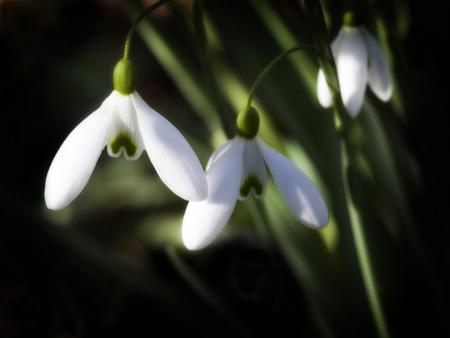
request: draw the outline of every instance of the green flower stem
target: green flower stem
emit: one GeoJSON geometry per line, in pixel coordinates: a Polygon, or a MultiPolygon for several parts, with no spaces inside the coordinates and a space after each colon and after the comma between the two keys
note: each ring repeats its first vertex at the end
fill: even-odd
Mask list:
{"type": "MultiPolygon", "coordinates": [[[[340,148],[342,181],[344,188],[345,201],[353,240],[356,252],[358,264],[361,272],[363,283],[368,300],[374,323],[380,338],[389,338],[390,336],[382,308],[381,300],[380,299],[376,280],[363,227],[363,221],[354,202],[348,179],[348,168],[351,160],[349,156],[348,147],[350,143],[348,136],[348,128],[350,124],[355,122],[348,116],[345,110],[338,87],[331,87],[334,99],[334,108],[335,127],[340,136],[341,147],[340,148]]],[[[336,70],[333,65],[331,72],[327,72],[332,76],[337,76],[336,70]]],[[[334,83],[338,83],[336,78],[334,78],[334,83]]]]}
{"type": "Polygon", "coordinates": [[[136,30],[136,28],[143,18],[144,18],[149,14],[160,7],[161,6],[167,3],[172,0],[160,0],[148,8],[139,15],[134,21],[131,27],[128,32],[125,42],[124,47],[124,53],[123,57],[124,59],[128,59],[131,46],[132,36],[133,38],[134,33],[136,30]]]}
{"type": "Polygon", "coordinates": [[[315,50],[313,46],[297,46],[299,47],[294,47],[281,53],[272,60],[263,70],[259,75],[253,84],[250,90],[247,101],[246,108],[247,109],[251,107],[251,103],[254,95],[256,91],[259,86],[270,72],[274,66],[280,62],[287,56],[294,52],[302,50],[307,49],[315,50]]]}
{"type": "Polygon", "coordinates": [[[342,170],[342,176],[350,220],[350,223],[357,255],[358,263],[360,267],[363,280],[367,296],[374,320],[375,325],[378,331],[379,337],[384,338],[390,337],[385,318],[383,312],[373,268],[370,257],[367,241],[365,236],[361,217],[355,204],[352,198],[347,173],[349,165],[349,159],[346,139],[342,137],[341,144],[342,170]]]}
{"type": "Polygon", "coordinates": [[[348,127],[354,122],[347,114],[341,98],[336,68],[331,55],[331,50],[328,41],[325,37],[327,36],[326,26],[322,9],[319,3],[311,0],[305,2],[305,7],[307,14],[311,20],[317,23],[313,28],[313,37],[314,45],[319,52],[319,57],[325,73],[328,82],[333,93],[334,103],[334,108],[335,127],[340,136],[340,149],[342,181],[350,228],[356,252],[358,265],[361,271],[363,283],[376,329],[377,329],[379,337],[386,338],[390,336],[383,312],[376,281],[374,271],[370,257],[367,241],[365,237],[362,218],[354,202],[348,178],[348,169],[351,159],[348,152],[348,147],[350,143],[348,136],[348,127]]]}

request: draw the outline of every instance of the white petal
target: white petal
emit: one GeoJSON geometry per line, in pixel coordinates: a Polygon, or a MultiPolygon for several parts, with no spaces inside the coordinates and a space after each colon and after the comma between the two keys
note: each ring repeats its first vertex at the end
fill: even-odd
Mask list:
{"type": "Polygon", "coordinates": [[[328,222],[328,211],[325,203],[319,191],[311,181],[293,162],[259,140],[258,143],[267,165],[271,173],[277,187],[287,203],[290,210],[301,222],[313,228],[319,228],[325,226],[328,222]]]}
{"type": "Polygon", "coordinates": [[[338,75],[340,89],[343,102],[350,115],[354,118],[359,112],[363,102],[367,81],[367,48],[360,28],[342,27],[341,32],[342,36],[340,37],[339,44],[336,46],[335,59],[338,75]]]}
{"type": "Polygon", "coordinates": [[[135,109],[130,95],[123,95],[115,91],[113,93],[116,97],[116,103],[114,107],[113,118],[113,123],[110,136],[107,147],[108,153],[111,157],[118,158],[123,153],[126,159],[131,160],[135,160],[139,158],[144,148],[139,131],[135,109]],[[119,149],[115,149],[115,153],[112,146],[115,142],[119,142],[119,149]]]}
{"type": "Polygon", "coordinates": [[[75,199],[85,186],[91,175],[102,150],[105,146],[108,138],[112,122],[111,112],[115,104],[115,98],[112,93],[103,103],[100,107],[81,122],[69,135],[65,140],[59,149],[52,162],[47,175],[45,186],[45,200],[48,208],[56,210],[66,207],[69,203],[75,199]]]}
{"type": "Polygon", "coordinates": [[[317,94],[320,105],[325,108],[329,108],[332,104],[332,93],[326,81],[326,79],[324,73],[322,69],[319,69],[317,81],[317,94]]]}
{"type": "MultiPolygon", "coordinates": [[[[317,94],[320,105],[325,108],[329,108],[332,104],[332,93],[329,87],[324,73],[322,69],[319,69],[318,73],[317,84],[317,94]]],[[[334,57],[336,56],[336,52],[340,45],[343,35],[345,35],[341,29],[336,38],[332,41],[331,45],[331,49],[334,57]]]]}
{"type": "Polygon", "coordinates": [[[208,184],[208,199],[198,202],[190,202],[187,207],[184,217],[182,227],[182,238],[185,245],[189,250],[197,250],[206,246],[214,240],[230,218],[235,206],[238,195],[242,172],[242,164],[244,148],[244,141],[237,138],[228,143],[226,150],[220,148],[211,156],[217,160],[212,161],[206,173],[208,184]],[[217,156],[220,151],[221,155],[217,156]]]}
{"type": "Polygon", "coordinates": [[[197,157],[192,149],[183,136],[172,124],[146,104],[136,92],[131,95],[136,111],[139,129],[144,146],[155,169],[162,181],[176,194],[182,198],[187,200],[196,201],[206,199],[208,192],[205,174],[197,157]]]}
{"type": "Polygon", "coordinates": [[[225,153],[227,152],[232,145],[234,142],[235,144],[236,139],[230,139],[224,143],[217,149],[216,149],[210,157],[207,164],[206,169],[206,171],[208,171],[212,164],[217,160],[225,153]]]}
{"type": "Polygon", "coordinates": [[[370,87],[379,99],[385,102],[389,100],[392,96],[393,86],[392,81],[387,63],[382,51],[381,47],[375,39],[368,31],[364,29],[364,37],[365,37],[369,54],[368,77],[368,82],[370,87]]]}
{"type": "Polygon", "coordinates": [[[244,201],[251,193],[252,197],[261,198],[264,192],[267,180],[267,172],[264,161],[263,157],[256,141],[257,140],[245,140],[244,152],[243,159],[243,171],[241,181],[239,199],[244,201]],[[245,184],[253,186],[249,190],[247,195],[242,195],[243,189],[245,184]],[[261,191],[258,193],[256,185],[260,185],[261,191]],[[253,184],[251,183],[253,180],[253,184]]]}
{"type": "Polygon", "coordinates": [[[342,39],[343,36],[345,36],[345,33],[343,29],[341,29],[336,37],[332,42],[331,44],[331,48],[333,55],[333,57],[336,57],[336,53],[340,46],[342,39]]]}

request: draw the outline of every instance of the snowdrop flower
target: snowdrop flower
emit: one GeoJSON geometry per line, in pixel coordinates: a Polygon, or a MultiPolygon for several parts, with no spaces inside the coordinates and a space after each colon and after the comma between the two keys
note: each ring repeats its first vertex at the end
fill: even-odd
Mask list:
{"type": "MultiPolygon", "coordinates": [[[[392,94],[393,86],[387,63],[382,51],[381,47],[374,37],[362,26],[355,26],[352,12],[348,12],[344,17],[344,24],[339,33],[332,43],[331,47],[337,69],[337,73],[342,100],[350,116],[356,117],[361,109],[365,93],[367,83],[376,96],[381,100],[385,102],[391,98],[392,94]]],[[[330,107],[332,103],[332,93],[327,83],[323,70],[319,68],[317,84],[317,91],[318,99],[321,105],[326,108],[330,107]]]]}
{"type": "Polygon", "coordinates": [[[137,160],[145,149],[160,178],[172,191],[183,199],[197,201],[207,197],[207,187],[205,174],[197,157],[181,133],[168,121],[146,104],[140,96],[134,89],[134,68],[130,60],[122,59],[116,65],[113,76],[114,84],[114,90],[104,101],[99,108],[84,119],[69,135],[62,144],[54,158],[48,172],[45,184],[45,201],[48,208],[57,210],[65,207],[79,195],[89,179],[102,151],[106,145],[109,156],[117,158],[122,155],[129,160],[137,160]]]}
{"type": "Polygon", "coordinates": [[[182,238],[186,247],[191,250],[197,250],[203,248],[213,241],[231,217],[237,200],[244,200],[251,195],[257,198],[262,198],[267,181],[269,172],[292,213],[303,223],[315,229],[325,226],[328,221],[328,210],[318,190],[305,174],[290,160],[264,143],[257,135],[259,124],[259,118],[256,110],[251,107],[239,114],[236,125],[238,134],[234,139],[228,141],[213,153],[209,160],[206,170],[209,194],[206,200],[198,202],[189,202],[184,217],[182,227],[182,238]]]}

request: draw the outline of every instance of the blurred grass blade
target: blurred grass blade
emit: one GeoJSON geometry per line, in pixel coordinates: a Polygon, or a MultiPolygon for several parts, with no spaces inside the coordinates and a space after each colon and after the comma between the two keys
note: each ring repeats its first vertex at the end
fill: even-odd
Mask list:
{"type": "MultiPolygon", "coordinates": [[[[273,9],[267,0],[250,0],[250,2],[257,13],[261,18],[272,35],[274,39],[279,45],[282,50],[286,50],[298,45],[301,45],[293,33],[291,33],[281,18],[273,9]]],[[[289,58],[292,62],[296,71],[306,86],[315,96],[316,78],[317,74],[316,71],[317,67],[305,53],[297,53],[290,56],[289,58]]]]}
{"type": "Polygon", "coordinates": [[[213,59],[212,51],[209,47],[209,43],[207,33],[205,19],[204,17],[202,0],[194,0],[193,3],[193,14],[192,12],[194,27],[194,32],[203,66],[206,82],[206,87],[215,106],[225,132],[228,138],[233,138],[235,133],[234,122],[234,114],[229,114],[222,94],[219,89],[216,76],[212,65],[213,59]]]}
{"type": "Polygon", "coordinates": [[[406,220],[410,218],[410,214],[409,207],[404,194],[404,189],[395,161],[389,141],[374,106],[367,99],[364,104],[364,108],[361,117],[361,121],[366,137],[367,155],[370,160],[371,167],[376,176],[377,181],[397,206],[403,219],[406,220]]]}
{"type": "MultiPolygon", "coordinates": [[[[194,75],[194,71],[183,61],[187,59],[180,55],[164,36],[150,20],[143,20],[138,27],[138,30],[148,48],[172,79],[185,98],[192,106],[195,110],[206,122],[212,133],[220,129],[220,123],[215,107],[205,93],[206,92],[201,85],[202,82],[194,75]]],[[[135,17],[142,12],[142,8],[133,2],[127,2],[126,5],[130,13],[131,17],[135,17]]]]}
{"type": "Polygon", "coordinates": [[[379,337],[384,338],[390,337],[384,316],[372,265],[369,255],[369,251],[364,232],[363,225],[359,212],[352,199],[348,178],[349,160],[346,143],[343,139],[341,142],[341,146],[343,182],[345,187],[346,195],[346,201],[350,217],[350,221],[353,234],[356,251],[367,296],[379,337]]]}

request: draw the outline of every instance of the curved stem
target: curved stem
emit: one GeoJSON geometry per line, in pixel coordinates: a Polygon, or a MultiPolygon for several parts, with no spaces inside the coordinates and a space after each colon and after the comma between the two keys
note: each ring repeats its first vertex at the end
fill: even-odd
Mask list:
{"type": "Polygon", "coordinates": [[[160,0],[148,8],[139,15],[134,21],[128,32],[125,42],[124,47],[124,51],[123,58],[128,60],[131,45],[131,41],[136,28],[142,19],[149,14],[171,0],[160,0]]]}
{"type": "Polygon", "coordinates": [[[285,58],[285,57],[294,52],[299,51],[306,49],[310,49],[314,51],[315,51],[314,47],[312,46],[297,46],[283,52],[276,56],[263,70],[257,78],[253,84],[250,90],[247,102],[246,107],[250,107],[254,95],[258,87],[275,65],[276,65],[285,58]]]}

